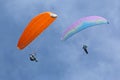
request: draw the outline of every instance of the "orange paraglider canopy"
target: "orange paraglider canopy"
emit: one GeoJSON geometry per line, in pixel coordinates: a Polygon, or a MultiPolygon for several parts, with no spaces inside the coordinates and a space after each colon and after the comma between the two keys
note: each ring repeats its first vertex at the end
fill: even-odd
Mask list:
{"type": "Polygon", "coordinates": [[[40,14],[33,18],[24,30],[21,36],[20,37],[20,38],[17,45],[18,49],[22,50],[23,49],[28,45],[39,35],[54,21],[57,17],[57,15],[51,12],[44,12],[40,14]]]}

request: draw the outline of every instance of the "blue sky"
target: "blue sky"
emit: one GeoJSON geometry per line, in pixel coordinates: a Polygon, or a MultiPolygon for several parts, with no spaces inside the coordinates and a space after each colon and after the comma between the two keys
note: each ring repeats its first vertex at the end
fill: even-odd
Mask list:
{"type": "Polygon", "coordinates": [[[58,0],[10,0],[12,1],[7,0],[1,0],[0,3],[0,38],[0,80],[119,80],[120,78],[119,73],[120,75],[120,37],[119,39],[120,29],[119,25],[120,21],[120,10],[119,12],[120,6],[120,1],[118,0],[91,0],[93,1],[87,0],[62,0],[64,1],[58,0]],[[32,18],[39,13],[49,11],[56,13],[58,16],[57,20],[38,37],[30,46],[33,49],[26,48],[25,50],[21,51],[16,48],[17,42],[21,34],[25,27],[32,18]],[[80,32],[69,39],[69,40],[65,41],[61,41],[60,38],[61,36],[63,31],[70,25],[77,20],[83,17],[87,16],[91,16],[95,15],[104,17],[111,23],[108,25],[102,25],[90,28],[80,32]],[[37,49],[38,50],[37,57],[39,61],[38,63],[33,62],[29,61],[29,55],[33,50],[37,49]],[[88,46],[89,54],[85,55],[82,49],[82,44],[87,44],[88,46]]]}

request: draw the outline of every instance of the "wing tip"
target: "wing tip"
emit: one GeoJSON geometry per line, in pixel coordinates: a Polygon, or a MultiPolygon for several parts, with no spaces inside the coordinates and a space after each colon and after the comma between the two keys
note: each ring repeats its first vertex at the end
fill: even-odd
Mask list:
{"type": "Polygon", "coordinates": [[[53,13],[52,13],[49,15],[53,18],[57,18],[57,14],[53,13]]]}
{"type": "Polygon", "coordinates": [[[22,50],[18,45],[17,48],[18,50],[22,50]]]}

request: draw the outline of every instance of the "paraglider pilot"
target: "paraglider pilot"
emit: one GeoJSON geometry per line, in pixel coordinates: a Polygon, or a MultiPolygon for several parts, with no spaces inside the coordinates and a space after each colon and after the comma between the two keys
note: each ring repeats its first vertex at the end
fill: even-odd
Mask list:
{"type": "Polygon", "coordinates": [[[83,47],[82,47],[84,50],[86,54],[88,54],[87,45],[83,45],[83,47]]]}
{"type": "Polygon", "coordinates": [[[30,54],[29,60],[30,59],[32,61],[38,62],[38,61],[35,56],[34,54],[30,54]]]}

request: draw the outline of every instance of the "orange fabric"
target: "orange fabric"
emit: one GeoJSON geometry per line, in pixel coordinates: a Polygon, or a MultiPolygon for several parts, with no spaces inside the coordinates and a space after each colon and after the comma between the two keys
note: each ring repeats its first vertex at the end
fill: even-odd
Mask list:
{"type": "Polygon", "coordinates": [[[51,14],[53,13],[49,12],[45,12],[43,13],[42,13],[33,18],[27,26],[23,32],[18,42],[17,46],[21,51],[23,49],[28,45],[39,35],[56,19],[56,17],[51,17],[51,14]]]}

